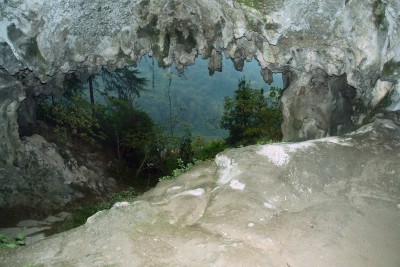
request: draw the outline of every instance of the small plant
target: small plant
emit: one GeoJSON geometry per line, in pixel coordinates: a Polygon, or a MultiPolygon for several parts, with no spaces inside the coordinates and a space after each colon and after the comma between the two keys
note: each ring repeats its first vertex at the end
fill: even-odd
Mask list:
{"type": "Polygon", "coordinates": [[[127,189],[117,193],[113,193],[112,196],[112,201],[113,203],[116,202],[128,201],[131,200],[139,195],[139,193],[135,191],[135,189],[131,187],[130,187],[127,189]]]}
{"type": "Polygon", "coordinates": [[[139,194],[131,186],[127,189],[117,193],[113,193],[110,198],[99,203],[89,204],[79,207],[72,212],[72,218],[61,223],[58,227],[58,232],[66,231],[70,229],[78,227],[86,223],[87,219],[99,211],[103,210],[107,210],[113,207],[116,202],[129,201],[138,196],[139,194]]]}
{"type": "Polygon", "coordinates": [[[95,113],[101,112],[102,106],[100,105],[92,105],[81,97],[75,96],[70,99],[72,100],[52,104],[45,102],[41,103],[39,107],[44,114],[46,119],[55,124],[55,133],[59,142],[64,144],[70,137],[71,141],[74,145],[78,145],[84,142],[94,145],[98,145],[98,140],[104,140],[105,138],[104,134],[101,130],[100,123],[95,113]]]}
{"type": "Polygon", "coordinates": [[[246,6],[253,8],[257,10],[261,10],[265,8],[265,6],[262,0],[238,0],[239,3],[246,6]]]}
{"type": "Polygon", "coordinates": [[[164,176],[159,179],[159,181],[163,181],[175,179],[175,178],[183,173],[187,172],[189,170],[196,164],[201,162],[201,160],[197,160],[195,159],[193,160],[194,164],[193,163],[189,163],[185,164],[183,160],[180,157],[178,160],[178,168],[173,170],[171,175],[164,176]]]}
{"type": "Polygon", "coordinates": [[[19,246],[23,246],[26,244],[25,241],[25,237],[23,234],[19,234],[16,236],[12,238],[10,238],[2,234],[0,234],[0,248],[15,248],[19,246]]]}
{"type": "Polygon", "coordinates": [[[203,161],[207,160],[214,159],[217,154],[223,151],[228,147],[224,140],[217,140],[207,141],[203,138],[205,137],[198,136],[192,140],[192,147],[194,154],[194,158],[203,161]]]}

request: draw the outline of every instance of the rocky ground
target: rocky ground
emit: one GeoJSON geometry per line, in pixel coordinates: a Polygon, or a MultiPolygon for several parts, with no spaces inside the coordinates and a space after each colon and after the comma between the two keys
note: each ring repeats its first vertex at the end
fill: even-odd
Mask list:
{"type": "Polygon", "coordinates": [[[17,224],[10,227],[6,227],[0,228],[0,233],[9,238],[14,238],[19,235],[22,235],[24,238],[24,244],[29,245],[43,239],[47,236],[54,232],[54,228],[60,223],[66,220],[71,218],[71,213],[65,212],[61,212],[54,215],[50,215],[45,218],[41,220],[28,219],[19,221],[17,224]]]}
{"type": "Polygon", "coordinates": [[[51,237],[27,246],[11,251],[2,251],[0,266],[291,266],[400,266],[400,174],[400,126],[391,120],[381,119],[348,135],[298,143],[288,143],[253,146],[229,150],[218,155],[215,162],[203,162],[173,181],[164,182],[132,203],[118,203],[110,210],[100,212],[90,218],[84,226],[51,237]]]}

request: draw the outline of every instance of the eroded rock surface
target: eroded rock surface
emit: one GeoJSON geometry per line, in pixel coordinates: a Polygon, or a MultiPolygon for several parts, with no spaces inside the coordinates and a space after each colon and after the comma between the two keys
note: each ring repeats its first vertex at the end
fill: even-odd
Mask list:
{"type": "Polygon", "coordinates": [[[2,256],[0,266],[21,266],[28,264],[45,266],[274,266],[400,266],[400,257],[398,250],[400,243],[400,168],[398,161],[400,154],[400,125],[398,120],[380,119],[344,137],[332,137],[298,143],[288,143],[252,146],[238,149],[229,150],[218,155],[215,162],[202,163],[173,181],[164,182],[132,203],[118,203],[110,211],[102,211],[91,217],[84,226],[18,249],[2,256]]]}
{"type": "Polygon", "coordinates": [[[353,118],[354,112],[353,107],[356,96],[356,89],[347,84],[346,75],[329,77],[323,70],[313,70],[310,77],[306,77],[307,84],[302,84],[303,77],[295,82],[290,86],[298,90],[288,90],[283,101],[283,112],[286,118],[282,126],[283,132],[285,132],[284,140],[303,140],[319,138],[334,135],[340,135],[348,132],[354,127],[353,118]]]}
{"type": "MultiPolygon", "coordinates": [[[[80,199],[91,194],[96,195],[108,192],[114,188],[115,184],[114,179],[107,177],[101,164],[96,157],[90,158],[90,162],[86,162],[86,166],[79,164],[70,151],[66,150],[62,151],[53,143],[49,143],[42,136],[36,135],[23,138],[20,145],[21,152],[19,157],[13,162],[15,164],[3,165],[0,171],[1,182],[0,185],[0,208],[11,210],[16,207],[21,207],[41,210],[45,213],[54,209],[59,209],[72,201],[80,199]]],[[[7,216],[7,214],[2,214],[2,216],[7,216]]]]}
{"type": "MultiPolygon", "coordinates": [[[[306,116],[296,117],[301,122],[293,121],[289,114],[297,111],[293,102],[302,87],[313,89],[313,73],[318,70],[326,73],[325,83],[329,83],[337,76],[346,78],[339,83],[345,82],[356,90],[356,96],[363,108],[356,111],[363,113],[369,112],[389,92],[399,88],[400,66],[400,24],[400,3],[396,0],[337,1],[327,0],[314,1],[302,0],[273,0],[269,1],[197,0],[180,1],[172,0],[99,1],[93,2],[78,0],[57,2],[40,0],[3,1],[0,11],[1,16],[0,31],[0,68],[4,68],[10,76],[28,68],[43,82],[61,81],[65,73],[76,72],[83,81],[104,66],[110,70],[135,63],[145,54],[155,55],[161,66],[168,66],[174,63],[182,73],[185,66],[193,64],[197,55],[210,59],[209,69],[211,74],[222,69],[221,62],[222,53],[231,59],[238,70],[242,69],[244,61],[254,58],[259,62],[264,79],[269,82],[271,75],[270,71],[291,72],[295,80],[291,81],[283,99],[284,109],[293,111],[285,113],[285,123],[283,129],[285,140],[310,139],[333,134],[337,132],[336,121],[326,127],[321,125],[332,120],[322,111],[307,112],[306,116]]],[[[310,97],[304,104],[316,105],[314,97],[310,97]]],[[[335,101],[329,95],[322,101],[335,101]]],[[[336,110],[339,114],[347,110],[340,110],[338,105],[336,110]]]]}

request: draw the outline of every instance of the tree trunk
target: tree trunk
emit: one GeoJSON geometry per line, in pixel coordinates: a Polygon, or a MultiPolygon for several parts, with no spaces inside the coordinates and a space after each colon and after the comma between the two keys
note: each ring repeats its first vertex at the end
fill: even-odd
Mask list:
{"type": "Polygon", "coordinates": [[[118,160],[121,160],[120,143],[120,142],[117,129],[115,122],[114,124],[115,134],[116,138],[117,146],[118,160]]]}
{"type": "Polygon", "coordinates": [[[94,104],[94,100],[93,85],[92,77],[91,75],[88,79],[89,83],[90,97],[90,101],[93,106],[94,104]]]}

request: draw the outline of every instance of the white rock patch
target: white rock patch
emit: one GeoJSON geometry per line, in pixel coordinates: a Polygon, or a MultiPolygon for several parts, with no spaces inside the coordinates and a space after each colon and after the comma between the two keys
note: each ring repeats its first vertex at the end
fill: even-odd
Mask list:
{"type": "Polygon", "coordinates": [[[316,142],[325,142],[332,143],[344,146],[353,146],[349,141],[352,139],[341,139],[337,137],[327,137],[317,140],[313,141],[316,142]]]}
{"type": "Polygon", "coordinates": [[[185,191],[174,196],[174,197],[183,196],[202,196],[205,192],[206,191],[202,188],[197,188],[197,189],[185,191]]]}
{"type": "Polygon", "coordinates": [[[264,145],[257,153],[268,157],[271,162],[278,166],[286,165],[287,164],[289,160],[289,156],[281,145],[264,145]]]}
{"type": "Polygon", "coordinates": [[[239,190],[243,190],[246,186],[246,185],[242,183],[237,180],[232,180],[230,184],[230,186],[232,189],[239,190]]]}
{"type": "Polygon", "coordinates": [[[167,192],[178,190],[182,188],[181,186],[174,186],[168,189],[167,188],[167,192]]]}
{"type": "Polygon", "coordinates": [[[257,154],[265,156],[267,156],[271,162],[278,166],[281,166],[286,165],[289,161],[290,157],[288,153],[286,152],[294,152],[298,150],[302,150],[315,145],[311,142],[300,142],[302,143],[288,144],[282,144],[264,145],[258,152],[257,150],[257,154]]]}
{"type": "Polygon", "coordinates": [[[367,124],[369,125],[366,125],[360,128],[356,131],[352,133],[353,135],[362,134],[372,131],[374,130],[372,129],[374,129],[372,124],[367,124]]]}
{"type": "Polygon", "coordinates": [[[122,202],[118,202],[113,205],[114,208],[121,208],[126,207],[130,205],[130,203],[126,201],[122,202]]]}
{"type": "Polygon", "coordinates": [[[241,172],[238,168],[236,163],[230,158],[224,155],[217,155],[215,161],[215,162],[219,169],[219,178],[218,183],[221,184],[226,184],[233,179],[233,178],[238,176],[241,172]]]}
{"type": "Polygon", "coordinates": [[[266,202],[265,204],[264,202],[264,206],[269,209],[276,209],[276,207],[270,203],[266,202]]]}

